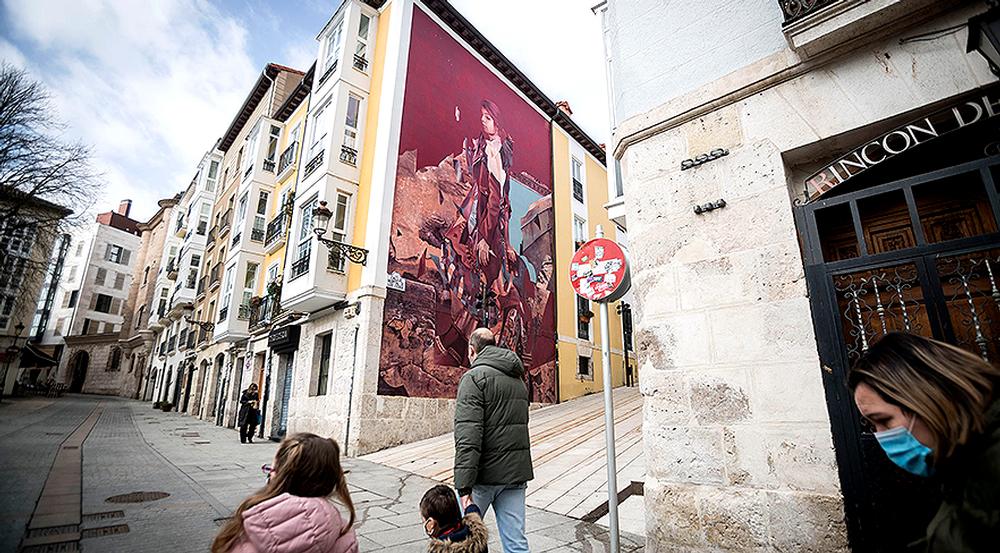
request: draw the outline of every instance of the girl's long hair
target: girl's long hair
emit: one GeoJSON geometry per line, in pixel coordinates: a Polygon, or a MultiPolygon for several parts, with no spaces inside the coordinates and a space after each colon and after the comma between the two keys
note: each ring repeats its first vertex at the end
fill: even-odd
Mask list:
{"type": "Polygon", "coordinates": [[[227,553],[244,537],[243,518],[244,512],[256,505],[285,493],[300,497],[326,497],[335,496],[349,511],[349,520],[342,530],[341,535],[347,532],[355,522],[356,514],[340,462],[340,448],[334,440],[307,433],[298,433],[284,439],[276,454],[274,472],[266,485],[241,503],[231,518],[226,522],[213,542],[211,553],[227,553]]]}

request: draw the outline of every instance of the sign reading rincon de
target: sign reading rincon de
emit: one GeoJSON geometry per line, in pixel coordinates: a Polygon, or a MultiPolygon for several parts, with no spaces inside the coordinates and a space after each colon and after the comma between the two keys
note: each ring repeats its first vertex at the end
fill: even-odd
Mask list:
{"type": "Polygon", "coordinates": [[[808,201],[814,201],[829,191],[872,167],[936,138],[984,120],[989,120],[1000,114],[1000,91],[994,88],[974,98],[958,102],[918,120],[902,126],[854,149],[805,180],[808,201]]]}

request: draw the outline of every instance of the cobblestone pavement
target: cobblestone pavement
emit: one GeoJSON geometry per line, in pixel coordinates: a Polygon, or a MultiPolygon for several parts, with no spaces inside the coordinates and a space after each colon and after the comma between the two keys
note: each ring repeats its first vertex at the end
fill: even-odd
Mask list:
{"type": "MultiPolygon", "coordinates": [[[[0,407],[0,467],[5,477],[0,485],[0,551],[13,551],[22,535],[59,445],[92,411],[102,401],[102,414],[83,446],[82,538],[79,545],[82,551],[96,553],[205,552],[218,529],[219,521],[230,515],[238,503],[264,483],[259,466],[272,460],[277,444],[269,441],[240,445],[236,431],[175,413],[161,413],[145,403],[105,397],[69,396],[53,400],[30,399],[7,402],[0,407]],[[170,496],[136,503],[112,503],[108,498],[137,492],[164,492],[170,496]]],[[[424,551],[425,541],[417,508],[421,495],[436,482],[423,477],[359,459],[346,459],[344,463],[359,518],[356,527],[362,551],[413,552],[424,551]]],[[[529,507],[528,512],[529,541],[533,552],[607,552],[608,532],[599,526],[529,507]]],[[[623,552],[642,551],[641,538],[625,534],[622,539],[623,552]]],[[[501,551],[492,518],[487,517],[493,539],[490,550],[501,551]]]]}

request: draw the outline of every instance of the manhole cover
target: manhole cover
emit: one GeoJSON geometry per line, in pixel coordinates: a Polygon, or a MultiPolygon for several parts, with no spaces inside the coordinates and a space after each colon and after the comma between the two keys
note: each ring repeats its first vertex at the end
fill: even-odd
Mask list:
{"type": "Polygon", "coordinates": [[[113,511],[88,514],[84,514],[82,517],[82,522],[87,523],[97,522],[107,520],[122,518],[125,516],[124,512],[120,510],[113,511]]]}
{"type": "Polygon", "coordinates": [[[127,524],[123,524],[119,525],[116,525],[104,527],[85,530],[81,532],[81,538],[91,538],[111,535],[124,534],[129,532],[129,528],[127,524]]]}
{"type": "Polygon", "coordinates": [[[171,494],[164,492],[134,492],[126,494],[118,495],[107,498],[105,501],[112,503],[139,503],[158,500],[168,497],[171,494]]]}

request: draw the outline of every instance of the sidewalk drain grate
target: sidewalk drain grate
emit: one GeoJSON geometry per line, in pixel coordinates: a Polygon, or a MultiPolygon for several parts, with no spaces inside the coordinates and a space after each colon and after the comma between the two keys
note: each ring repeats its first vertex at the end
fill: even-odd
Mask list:
{"type": "Polygon", "coordinates": [[[69,450],[75,450],[79,449],[79,446],[63,446],[62,449],[69,450]]]}
{"type": "Polygon", "coordinates": [[[26,533],[25,537],[29,539],[33,538],[75,533],[79,531],[79,526],[74,524],[72,525],[56,526],[43,528],[31,529],[26,533]]]}
{"type": "Polygon", "coordinates": [[[64,542],[27,547],[20,550],[21,553],[74,553],[79,552],[79,547],[78,542],[73,541],[71,542],[64,542]]]}
{"type": "Polygon", "coordinates": [[[83,523],[89,523],[107,520],[123,518],[125,517],[124,511],[118,510],[116,511],[112,511],[89,514],[86,514],[81,517],[83,523]]]}
{"type": "Polygon", "coordinates": [[[126,494],[118,495],[107,498],[105,501],[111,503],[139,503],[153,501],[169,497],[170,494],[165,492],[134,492],[126,494]]]}
{"type": "Polygon", "coordinates": [[[193,443],[201,445],[212,443],[209,441],[202,440],[198,440],[193,443]]]}
{"type": "Polygon", "coordinates": [[[127,524],[119,524],[121,525],[116,525],[97,528],[84,530],[81,533],[81,538],[90,538],[129,533],[130,530],[127,524]]]}

